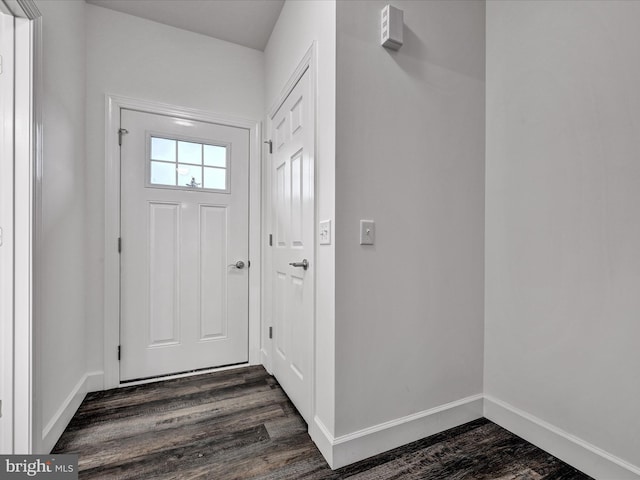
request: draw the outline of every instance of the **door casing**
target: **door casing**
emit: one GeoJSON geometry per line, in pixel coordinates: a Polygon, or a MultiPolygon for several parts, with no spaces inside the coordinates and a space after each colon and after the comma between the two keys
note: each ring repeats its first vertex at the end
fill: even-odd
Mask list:
{"type": "Polygon", "coordinates": [[[14,75],[14,88],[8,94],[4,119],[10,122],[0,126],[3,130],[2,135],[12,135],[11,145],[3,153],[2,193],[5,207],[2,216],[8,222],[4,227],[3,263],[13,266],[9,271],[3,271],[3,295],[11,295],[11,303],[4,304],[0,316],[0,328],[3,338],[0,353],[2,408],[0,452],[4,454],[40,452],[43,441],[39,374],[38,370],[40,337],[37,325],[40,300],[40,288],[37,274],[42,240],[41,218],[42,160],[42,94],[43,90],[42,59],[42,23],[41,14],[33,0],[5,0],[0,7],[0,12],[8,15],[13,23],[11,30],[13,52],[4,52],[5,75],[14,75]]]}
{"type": "Polygon", "coordinates": [[[260,364],[260,286],[262,260],[260,247],[261,233],[261,134],[260,123],[256,121],[219,115],[211,112],[126,97],[106,94],[105,104],[105,218],[104,257],[105,261],[104,284],[104,389],[120,387],[118,351],[120,332],[120,261],[117,246],[117,240],[120,235],[120,148],[118,144],[118,130],[120,126],[120,109],[125,108],[155,114],[179,117],[188,120],[201,121],[248,129],[250,138],[249,168],[249,257],[251,264],[249,271],[249,364],[260,364]]]}

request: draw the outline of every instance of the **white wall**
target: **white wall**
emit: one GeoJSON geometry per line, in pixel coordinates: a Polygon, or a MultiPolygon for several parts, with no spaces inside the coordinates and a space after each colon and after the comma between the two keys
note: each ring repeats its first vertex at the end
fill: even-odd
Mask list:
{"type": "MultiPolygon", "coordinates": [[[[265,113],[273,106],[289,79],[311,45],[315,40],[317,48],[317,113],[316,204],[319,220],[334,219],[335,203],[335,58],[336,33],[335,29],[336,5],[334,0],[317,0],[313,1],[287,1],[284,6],[265,50],[265,113]]],[[[316,415],[331,433],[334,427],[334,245],[319,245],[317,252],[316,277],[316,415]]]]}
{"type": "Polygon", "coordinates": [[[105,94],[113,94],[193,108],[259,121],[263,116],[264,99],[263,94],[264,56],[262,52],[88,4],[86,10],[87,34],[87,196],[86,201],[89,214],[87,236],[87,281],[89,288],[87,299],[88,325],[87,348],[89,370],[103,370],[104,274],[104,175],[105,169],[104,146],[105,94]]]}
{"type": "Polygon", "coordinates": [[[483,322],[484,149],[484,2],[418,2],[397,0],[392,4],[404,11],[404,46],[396,53],[379,46],[380,11],[388,1],[353,1],[338,2],[337,17],[336,204],[336,434],[345,435],[482,393],[483,322]],[[373,219],[376,223],[376,246],[359,246],[359,219],[373,219]]]}
{"type": "MultiPolygon", "coordinates": [[[[640,64],[638,60],[640,2],[595,1],[587,2],[561,1],[549,2],[524,1],[487,3],[486,306],[485,394],[525,412],[548,425],[634,465],[640,466],[640,415],[637,403],[640,396],[640,321],[640,223],[637,216],[640,203],[640,64]]],[[[615,478],[599,462],[578,464],[577,457],[564,457],[575,465],[600,478],[615,478]]],[[[550,453],[565,454],[562,449],[550,453]]]]}
{"type": "MultiPolygon", "coordinates": [[[[43,15],[43,69],[44,81],[43,114],[42,231],[42,252],[35,270],[41,286],[39,312],[36,325],[36,334],[39,339],[38,396],[41,403],[42,427],[46,433],[51,429],[85,374],[85,306],[86,280],[84,266],[86,213],[85,206],[85,46],[84,2],[70,1],[38,1],[37,4],[43,15]]],[[[54,438],[48,436],[40,448],[48,451],[54,438]]]]}

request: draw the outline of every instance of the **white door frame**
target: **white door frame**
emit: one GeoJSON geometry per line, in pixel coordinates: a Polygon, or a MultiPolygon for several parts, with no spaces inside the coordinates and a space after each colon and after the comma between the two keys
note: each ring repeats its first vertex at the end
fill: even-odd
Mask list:
{"type": "Polygon", "coordinates": [[[11,109],[12,122],[1,126],[6,141],[9,128],[14,138],[3,146],[3,202],[7,208],[2,213],[9,223],[3,226],[5,243],[2,254],[14,267],[3,275],[3,309],[0,313],[0,325],[3,335],[2,355],[0,359],[2,371],[2,436],[0,440],[0,452],[25,454],[40,451],[42,443],[42,432],[38,389],[38,329],[34,325],[37,320],[39,289],[34,271],[37,267],[41,228],[42,115],[41,107],[42,85],[42,34],[41,15],[33,0],[1,0],[0,11],[14,17],[14,44],[13,61],[14,88],[11,96],[14,103],[11,109]],[[4,303],[6,293],[12,294],[12,302],[4,303]],[[5,181],[13,183],[10,188],[5,181]]]}
{"type": "Polygon", "coordinates": [[[120,260],[117,248],[117,240],[120,235],[120,149],[118,145],[118,130],[120,126],[120,110],[124,108],[148,113],[179,117],[188,120],[209,122],[248,130],[250,139],[249,178],[249,258],[251,262],[249,273],[249,364],[260,364],[260,325],[261,253],[260,249],[261,227],[261,147],[260,142],[261,134],[260,123],[256,121],[219,115],[211,112],[175,106],[162,103],[106,94],[105,147],[105,186],[104,291],[104,389],[120,387],[119,362],[117,356],[120,333],[120,260]]]}
{"type": "Polygon", "coordinates": [[[14,203],[13,189],[14,175],[14,140],[13,127],[14,123],[13,66],[14,49],[13,45],[14,31],[14,18],[7,16],[1,19],[0,43],[5,46],[1,51],[3,72],[0,78],[0,223],[2,237],[0,248],[0,353],[0,398],[2,402],[2,412],[0,418],[0,453],[13,453],[13,415],[14,407],[13,388],[14,368],[13,364],[14,324],[13,300],[14,296],[14,245],[13,241],[14,203]]]}
{"type": "MultiPolygon", "coordinates": [[[[266,234],[263,244],[264,263],[263,276],[263,308],[262,312],[263,324],[261,335],[261,362],[271,374],[274,344],[269,334],[269,328],[273,326],[272,310],[273,304],[273,292],[270,277],[273,266],[273,255],[269,243],[269,233],[273,233],[273,210],[271,190],[272,186],[271,171],[272,155],[265,155],[265,161],[263,185],[263,215],[266,234]]],[[[317,106],[318,101],[316,53],[317,46],[314,40],[268,112],[265,131],[267,135],[271,135],[273,118],[303,75],[308,69],[313,95],[310,104],[312,109],[311,116],[312,121],[314,162],[314,250],[312,262],[317,266],[317,238],[315,230],[318,216],[317,185],[318,177],[317,106]]],[[[317,268],[314,268],[313,316],[312,323],[312,350],[310,359],[311,385],[311,418],[315,417],[316,365],[316,308],[317,268]]]]}

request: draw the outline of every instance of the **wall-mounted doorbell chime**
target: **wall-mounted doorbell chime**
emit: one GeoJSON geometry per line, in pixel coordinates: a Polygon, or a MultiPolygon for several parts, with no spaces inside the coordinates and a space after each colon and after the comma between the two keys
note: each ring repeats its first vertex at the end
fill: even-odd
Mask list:
{"type": "Polygon", "coordinates": [[[404,24],[403,19],[403,11],[390,5],[386,5],[381,11],[381,45],[386,48],[394,50],[398,50],[403,44],[403,28],[404,24]]]}

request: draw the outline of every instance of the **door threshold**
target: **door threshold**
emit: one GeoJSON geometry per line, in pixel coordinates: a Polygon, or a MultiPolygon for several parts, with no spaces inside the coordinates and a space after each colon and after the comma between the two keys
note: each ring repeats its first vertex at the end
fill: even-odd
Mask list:
{"type": "Polygon", "coordinates": [[[216,367],[210,367],[193,370],[177,373],[157,376],[137,379],[124,381],[120,381],[119,386],[124,387],[140,385],[157,382],[194,376],[199,375],[241,368],[251,365],[247,362],[243,362],[241,363],[233,364],[216,367]]]}

